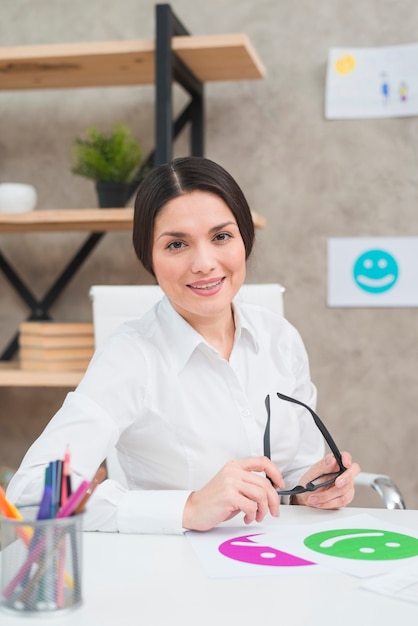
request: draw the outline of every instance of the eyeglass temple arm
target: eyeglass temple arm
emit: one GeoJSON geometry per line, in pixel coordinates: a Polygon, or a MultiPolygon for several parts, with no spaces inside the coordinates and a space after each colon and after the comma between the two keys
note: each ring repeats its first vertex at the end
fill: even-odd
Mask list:
{"type": "Polygon", "coordinates": [[[267,458],[271,459],[270,436],[270,397],[268,394],[265,399],[265,404],[267,412],[267,421],[264,434],[264,454],[267,458]]]}
{"type": "Polygon", "coordinates": [[[329,446],[341,469],[346,469],[344,465],[343,465],[341,453],[339,449],[325,425],[316,413],[309,406],[302,402],[294,398],[285,395],[278,392],[276,392],[278,397],[282,399],[302,406],[308,410],[311,414],[318,428],[324,437],[329,446]]]}

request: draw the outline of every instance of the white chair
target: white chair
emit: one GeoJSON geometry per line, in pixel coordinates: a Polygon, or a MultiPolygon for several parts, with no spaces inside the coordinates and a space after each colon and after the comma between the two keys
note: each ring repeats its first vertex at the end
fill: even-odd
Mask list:
{"type": "MultiPolygon", "coordinates": [[[[155,304],[164,295],[159,285],[95,285],[90,288],[90,297],[92,301],[95,346],[99,346],[110,333],[120,324],[130,319],[141,316],[155,304]]],[[[285,289],[279,283],[270,284],[244,284],[237,295],[237,299],[262,305],[284,316],[283,296],[285,289]]],[[[389,476],[380,474],[361,472],[356,481],[358,485],[370,487],[375,490],[382,500],[386,509],[406,509],[405,503],[399,490],[389,476]]],[[[117,458],[116,449],[106,458],[108,476],[126,487],[126,480],[117,458]]]]}

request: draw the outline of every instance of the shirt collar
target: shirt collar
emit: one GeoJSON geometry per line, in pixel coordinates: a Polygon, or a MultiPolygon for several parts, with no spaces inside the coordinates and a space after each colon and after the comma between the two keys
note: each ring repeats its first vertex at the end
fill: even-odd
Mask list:
{"type": "Polygon", "coordinates": [[[259,352],[259,344],[257,338],[258,333],[256,328],[251,320],[248,309],[248,306],[239,301],[235,300],[233,303],[235,326],[236,326],[235,339],[235,344],[243,337],[247,337],[254,348],[255,352],[259,352]]]}
{"type": "Polygon", "coordinates": [[[199,345],[206,343],[201,335],[187,322],[181,317],[173,307],[167,296],[164,296],[157,306],[157,316],[161,323],[162,332],[165,336],[167,352],[170,354],[170,359],[176,363],[179,371],[183,369],[194,351],[199,345]]]}
{"type": "MultiPolygon", "coordinates": [[[[166,336],[166,346],[172,360],[176,362],[179,372],[183,369],[189,360],[194,351],[200,346],[204,346],[216,352],[194,328],[179,315],[172,305],[167,296],[164,296],[158,305],[157,314],[162,323],[162,330],[167,329],[166,336]]],[[[256,353],[259,347],[256,330],[252,324],[245,307],[241,303],[233,302],[236,331],[235,332],[234,345],[248,337],[256,353]]]]}

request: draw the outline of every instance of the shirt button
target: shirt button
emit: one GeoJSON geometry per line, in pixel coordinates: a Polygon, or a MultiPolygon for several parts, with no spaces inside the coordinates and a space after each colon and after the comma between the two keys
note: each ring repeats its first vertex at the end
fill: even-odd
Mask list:
{"type": "Polygon", "coordinates": [[[242,417],[246,418],[250,417],[251,413],[252,412],[248,409],[245,409],[241,411],[241,413],[242,417]]]}

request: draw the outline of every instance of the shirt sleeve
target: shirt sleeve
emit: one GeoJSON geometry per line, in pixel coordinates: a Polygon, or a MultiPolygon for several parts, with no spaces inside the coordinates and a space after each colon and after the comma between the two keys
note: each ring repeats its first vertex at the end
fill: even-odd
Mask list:
{"type": "Polygon", "coordinates": [[[127,490],[112,480],[106,480],[96,488],[86,512],[84,522],[84,530],[91,531],[152,534],[182,534],[184,529],[181,524],[185,503],[190,493],[189,491],[167,491],[127,490]]]}
{"type": "MultiPolygon", "coordinates": [[[[97,487],[88,504],[83,521],[83,530],[90,531],[153,534],[182,534],[184,530],[181,524],[185,504],[190,492],[186,491],[142,491],[126,490],[116,482],[112,480],[106,480],[97,487]]],[[[34,467],[27,465],[20,469],[17,475],[12,479],[7,492],[8,498],[19,506],[24,506],[40,501],[43,486],[44,466],[34,467]]]]}
{"type": "MultiPolygon", "coordinates": [[[[69,447],[74,451],[71,458],[72,472],[72,489],[76,489],[82,480],[91,480],[106,454],[107,442],[113,442],[117,437],[117,431],[105,412],[101,412],[86,398],[71,392],[67,397],[64,404],[26,454],[18,471],[10,482],[7,492],[8,498],[18,506],[23,506],[40,502],[44,484],[45,469],[52,458],[63,458],[67,443],[71,441],[75,444],[69,447]],[[77,443],[74,442],[74,433],[78,433],[77,443]],[[99,438],[97,432],[101,433],[99,438]]],[[[164,533],[179,534],[184,531],[181,525],[184,506],[191,491],[161,491],[127,490],[115,481],[107,479],[97,487],[88,503],[83,521],[84,531],[94,531],[135,533],[164,533]]]]}
{"type": "MultiPolygon", "coordinates": [[[[38,504],[41,499],[44,486],[45,469],[51,460],[62,459],[68,445],[70,450],[72,487],[73,492],[83,480],[92,480],[98,468],[118,441],[120,434],[135,417],[141,392],[134,394],[128,390],[139,387],[129,379],[129,372],[136,372],[139,380],[146,381],[146,364],[135,354],[135,363],[130,361],[131,367],[120,368],[119,364],[127,361],[127,347],[123,340],[106,345],[106,349],[96,354],[77,390],[68,394],[62,406],[27,452],[18,470],[11,480],[7,492],[9,499],[18,506],[38,504]]],[[[172,490],[151,491],[141,490],[128,490],[113,480],[108,479],[98,486],[88,503],[83,521],[84,530],[92,531],[139,533],[181,533],[184,505],[191,491],[172,490]]]]}

